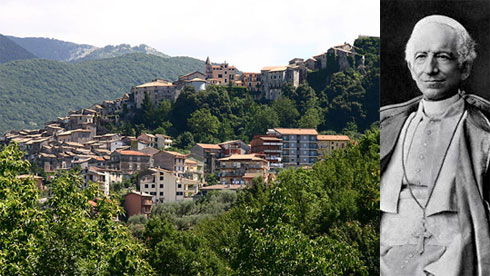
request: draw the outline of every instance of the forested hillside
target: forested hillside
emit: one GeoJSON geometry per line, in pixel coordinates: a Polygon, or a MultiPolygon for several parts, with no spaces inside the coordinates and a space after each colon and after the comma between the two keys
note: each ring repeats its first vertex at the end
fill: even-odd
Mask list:
{"type": "Polygon", "coordinates": [[[0,114],[0,134],[10,129],[39,128],[43,126],[44,122],[55,119],[59,116],[66,116],[69,111],[91,106],[92,104],[121,97],[125,93],[129,92],[131,87],[151,80],[155,78],[162,78],[175,81],[179,75],[202,69],[204,62],[193,58],[185,57],[176,57],[164,58],[152,55],[140,54],[131,54],[116,58],[69,63],[38,59],[14,61],[8,63],[0,64],[0,114]]]}
{"type": "Polygon", "coordinates": [[[16,60],[32,59],[37,57],[35,55],[25,49],[8,38],[0,34],[0,64],[11,61],[16,60]]]}

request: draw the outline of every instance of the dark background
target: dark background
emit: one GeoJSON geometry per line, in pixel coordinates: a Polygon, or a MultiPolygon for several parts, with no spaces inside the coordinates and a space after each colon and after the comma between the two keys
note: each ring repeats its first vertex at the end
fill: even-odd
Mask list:
{"type": "Polygon", "coordinates": [[[381,106],[403,102],[421,94],[412,79],[404,58],[404,51],[406,43],[416,22],[428,15],[437,14],[449,16],[462,24],[477,43],[477,56],[470,76],[464,84],[464,90],[468,93],[477,94],[489,100],[490,98],[490,1],[445,1],[441,0],[423,1],[381,0],[381,87],[380,102],[381,106]]]}

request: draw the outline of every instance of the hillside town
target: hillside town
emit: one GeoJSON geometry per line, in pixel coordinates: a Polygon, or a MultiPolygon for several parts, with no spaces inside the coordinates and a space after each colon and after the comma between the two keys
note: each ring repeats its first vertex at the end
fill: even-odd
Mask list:
{"type": "MultiPolygon", "coordinates": [[[[311,128],[273,128],[264,133],[257,133],[248,144],[240,140],[232,140],[214,144],[197,143],[186,153],[177,152],[173,146],[174,137],[161,134],[142,133],[137,137],[108,132],[103,126],[109,122],[118,123],[118,114],[124,109],[141,109],[146,96],[156,105],[163,101],[175,101],[185,86],[192,86],[198,93],[210,85],[247,87],[256,99],[274,100],[281,97],[281,88],[287,83],[295,87],[305,80],[307,71],[325,69],[329,55],[335,55],[338,69],[343,70],[351,66],[362,72],[365,58],[356,52],[356,47],[345,43],[329,49],[325,52],[307,59],[293,58],[287,65],[263,67],[260,72],[241,72],[235,67],[225,62],[217,65],[212,63],[209,56],[203,66],[204,73],[197,71],[180,76],[177,81],[172,82],[162,79],[156,79],[149,82],[131,87],[130,92],[119,98],[71,112],[66,116],[46,123],[43,129],[33,130],[7,131],[0,139],[1,144],[16,143],[25,154],[24,158],[47,173],[77,168],[86,182],[94,182],[98,184],[102,193],[109,196],[112,185],[122,182],[137,174],[137,190],[128,190],[124,197],[124,206],[128,217],[138,214],[150,215],[152,204],[191,200],[210,191],[243,189],[253,184],[254,179],[261,178],[267,183],[275,180],[279,170],[292,167],[310,168],[315,163],[336,150],[346,148],[351,139],[344,135],[323,135],[311,128]],[[211,174],[217,177],[215,183],[207,183],[206,176],[211,174]]],[[[40,179],[38,185],[41,190],[45,189],[40,179]]]]}

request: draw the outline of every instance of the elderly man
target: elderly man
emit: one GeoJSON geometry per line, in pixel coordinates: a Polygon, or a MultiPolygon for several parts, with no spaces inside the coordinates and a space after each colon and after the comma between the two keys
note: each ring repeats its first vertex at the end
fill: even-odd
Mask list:
{"type": "Polygon", "coordinates": [[[381,226],[380,266],[382,275],[490,275],[490,232],[488,215],[490,146],[490,123],[488,118],[490,103],[476,96],[462,93],[459,85],[468,78],[475,56],[475,44],[464,27],[458,22],[446,16],[433,15],[421,19],[415,26],[406,47],[406,59],[411,75],[423,95],[405,103],[388,106],[381,109],[381,226]]]}

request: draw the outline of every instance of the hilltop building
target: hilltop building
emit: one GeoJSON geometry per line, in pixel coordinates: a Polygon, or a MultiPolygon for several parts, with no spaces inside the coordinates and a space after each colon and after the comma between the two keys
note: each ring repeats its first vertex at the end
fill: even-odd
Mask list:
{"type": "Polygon", "coordinates": [[[263,67],[261,70],[261,77],[262,85],[261,83],[262,93],[266,100],[274,100],[278,99],[281,95],[281,90],[285,83],[291,83],[294,87],[298,87],[300,83],[300,67],[297,65],[290,65],[286,66],[279,66],[263,67]]]}
{"type": "Polygon", "coordinates": [[[166,100],[174,102],[178,96],[176,92],[176,86],[170,82],[166,80],[159,79],[155,79],[150,82],[139,85],[131,88],[131,94],[136,108],[139,109],[141,108],[146,94],[150,99],[154,106],[158,106],[159,102],[166,100]]]}

